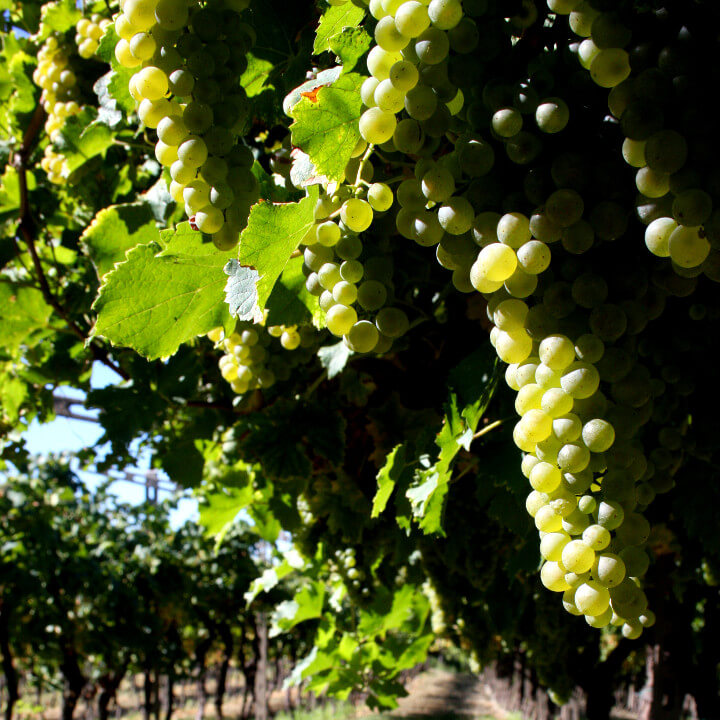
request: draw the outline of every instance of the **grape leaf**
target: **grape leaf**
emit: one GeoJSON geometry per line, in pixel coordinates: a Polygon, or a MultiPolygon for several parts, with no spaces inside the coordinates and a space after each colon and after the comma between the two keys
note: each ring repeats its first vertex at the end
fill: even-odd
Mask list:
{"type": "Polygon", "coordinates": [[[328,379],[331,379],[340,374],[346,365],[348,360],[352,352],[342,341],[332,345],[320,348],[317,354],[319,358],[321,365],[327,372],[328,379]]]}
{"type": "Polygon", "coordinates": [[[297,592],[292,600],[284,601],[277,605],[272,614],[271,619],[270,637],[275,637],[290,630],[298,624],[307,620],[321,617],[325,596],[324,584],[320,581],[312,581],[297,592]]]}
{"type": "Polygon", "coordinates": [[[306,233],[314,223],[314,209],[318,193],[317,189],[311,189],[309,195],[297,203],[258,203],[252,207],[247,227],[242,231],[237,262],[229,263],[224,270],[229,277],[226,287],[226,300],[232,314],[244,319],[251,319],[264,311],[276,283],[288,264],[291,254],[296,250],[306,233]]]}
{"type": "Polygon", "coordinates": [[[63,126],[56,144],[59,150],[65,157],[68,170],[71,174],[83,165],[90,159],[105,152],[113,143],[113,134],[109,127],[103,124],[94,122],[97,118],[97,111],[93,108],[85,107],[80,114],[69,117],[63,126]]]}
{"type": "Polygon", "coordinates": [[[159,234],[151,208],[145,203],[132,203],[111,206],[100,211],[82,235],[81,239],[98,273],[98,277],[102,279],[105,274],[114,268],[115,264],[125,259],[126,251],[140,244],[147,244],[158,239],[159,234]]]}
{"type": "Polygon", "coordinates": [[[45,328],[53,310],[45,301],[41,292],[33,287],[16,286],[8,282],[2,282],[0,286],[0,305],[2,309],[0,316],[0,334],[3,339],[3,346],[5,351],[15,351],[36,330],[45,328]]]}
{"type": "Polygon", "coordinates": [[[371,517],[378,517],[384,510],[393,491],[398,478],[404,467],[405,463],[405,445],[399,444],[388,454],[385,464],[380,470],[377,475],[377,481],[378,487],[374,497],[371,517]]]}
{"type": "Polygon", "coordinates": [[[359,121],[362,111],[362,101],[360,97],[360,89],[364,78],[355,73],[340,76],[330,87],[322,87],[318,90],[316,102],[306,97],[302,98],[292,110],[295,121],[290,128],[292,135],[292,143],[308,154],[318,173],[324,175],[330,180],[343,181],[345,168],[360,138],[359,121]]]}
{"type": "Polygon", "coordinates": [[[114,344],[131,347],[149,359],[170,357],[181,344],[218,326],[229,326],[230,318],[222,297],[225,280],[222,269],[233,251],[220,252],[199,233],[192,230],[186,222],[176,229],[163,232],[159,242],[135,247],[127,253],[127,259],[106,275],[94,305],[98,317],[92,335],[104,337],[114,344]]]}
{"type": "Polygon", "coordinates": [[[291,259],[276,283],[267,302],[267,307],[269,311],[266,321],[268,325],[295,325],[304,324],[320,315],[321,311],[316,297],[310,294],[305,285],[306,280],[302,270],[303,266],[303,257],[297,257],[291,259]]]}
{"type": "Polygon", "coordinates": [[[262,592],[267,592],[276,586],[280,580],[294,572],[303,569],[305,562],[297,551],[293,548],[284,554],[283,559],[279,564],[264,571],[262,575],[254,580],[249,590],[243,595],[248,605],[262,592]]]}
{"type": "Polygon", "coordinates": [[[343,69],[343,74],[352,71],[361,57],[366,53],[371,44],[371,37],[363,27],[346,27],[339,33],[330,38],[329,43],[330,49],[334,52],[341,62],[343,69]]]}
{"type": "Polygon", "coordinates": [[[450,395],[446,404],[443,425],[435,441],[439,451],[436,461],[416,471],[415,481],[406,492],[406,497],[410,500],[413,514],[419,521],[420,528],[426,533],[439,533],[443,535],[442,518],[452,470],[452,462],[462,446],[468,449],[478,424],[491,399],[497,384],[497,362],[493,354],[484,347],[465,358],[449,375],[450,395]]]}
{"type": "Polygon", "coordinates": [[[308,92],[323,85],[331,85],[342,73],[342,67],[337,66],[329,69],[322,70],[312,79],[306,81],[286,95],[283,101],[283,110],[287,116],[292,117],[293,110],[302,97],[304,93],[308,92]]]}
{"type": "Polygon", "coordinates": [[[43,40],[53,32],[64,33],[75,25],[82,15],[74,0],[61,0],[61,2],[47,3],[42,6],[41,19],[42,23],[41,32],[37,38],[43,40]]]}
{"type": "Polygon", "coordinates": [[[252,483],[243,488],[224,487],[216,492],[204,494],[199,507],[200,523],[204,528],[207,535],[215,538],[218,544],[236,520],[240,512],[252,502],[253,496],[253,490],[252,483]]]}
{"type": "Polygon", "coordinates": [[[313,48],[313,53],[318,54],[330,49],[330,40],[339,33],[346,27],[356,27],[361,23],[365,16],[365,10],[351,2],[347,2],[339,5],[332,5],[326,10],[321,19],[318,27],[313,48]]]}

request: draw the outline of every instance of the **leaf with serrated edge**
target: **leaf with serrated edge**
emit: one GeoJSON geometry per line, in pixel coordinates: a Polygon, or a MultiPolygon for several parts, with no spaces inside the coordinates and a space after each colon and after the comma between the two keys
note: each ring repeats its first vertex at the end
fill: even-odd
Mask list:
{"type": "Polygon", "coordinates": [[[241,233],[238,260],[240,265],[254,269],[257,273],[255,306],[252,314],[264,311],[272,290],[288,263],[291,255],[298,247],[306,234],[314,223],[314,209],[318,195],[318,188],[310,188],[308,196],[296,203],[258,203],[252,207],[247,227],[241,233]]]}
{"type": "Polygon", "coordinates": [[[327,370],[328,380],[333,378],[343,371],[352,352],[342,341],[333,345],[321,348],[317,353],[322,367],[327,370]]]}
{"type": "Polygon", "coordinates": [[[146,203],[134,203],[111,206],[100,211],[83,233],[80,239],[92,261],[100,278],[113,269],[116,263],[125,259],[126,252],[137,245],[155,241],[160,237],[152,211],[146,203]]]}
{"type": "Polygon", "coordinates": [[[371,37],[363,27],[345,27],[341,32],[330,38],[329,42],[330,48],[341,61],[343,68],[343,74],[352,71],[359,60],[369,48],[371,44],[371,37]]]}
{"type": "Polygon", "coordinates": [[[399,444],[388,454],[385,464],[380,470],[377,475],[377,490],[373,502],[371,517],[375,518],[383,512],[392,493],[398,478],[403,469],[405,462],[405,445],[399,444]]]}
{"type": "Polygon", "coordinates": [[[340,76],[330,87],[322,87],[318,90],[316,103],[305,97],[293,108],[294,123],[290,127],[293,145],[307,153],[316,170],[318,175],[325,175],[329,180],[343,181],[346,166],[360,138],[359,121],[362,111],[362,101],[360,95],[360,89],[364,78],[355,73],[340,76]]]}
{"type": "Polygon", "coordinates": [[[224,300],[225,275],[221,272],[231,253],[218,251],[211,242],[204,242],[200,233],[193,231],[186,222],[175,230],[162,233],[160,242],[136,247],[127,253],[127,259],[106,276],[94,305],[98,317],[92,335],[104,337],[115,345],[128,346],[150,359],[171,357],[181,344],[218,326],[229,326],[230,319],[224,300]]]}
{"type": "Polygon", "coordinates": [[[330,39],[334,36],[341,32],[344,27],[356,27],[361,23],[365,15],[365,10],[350,2],[348,2],[338,5],[332,5],[326,10],[321,19],[318,27],[314,44],[313,51],[316,55],[330,48],[330,39]]]}

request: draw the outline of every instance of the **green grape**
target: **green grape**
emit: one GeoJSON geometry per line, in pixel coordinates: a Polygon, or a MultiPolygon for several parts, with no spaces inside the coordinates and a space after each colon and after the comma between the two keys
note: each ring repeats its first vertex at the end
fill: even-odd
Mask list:
{"type": "Polygon", "coordinates": [[[401,60],[393,65],[390,69],[388,80],[396,90],[404,94],[413,89],[418,84],[419,74],[417,69],[414,64],[406,60],[401,60]]]}
{"type": "Polygon", "coordinates": [[[563,130],[567,125],[569,121],[569,109],[567,105],[561,98],[554,97],[543,100],[537,107],[535,114],[536,123],[541,131],[550,134],[554,134],[563,130]]]}
{"type": "Polygon", "coordinates": [[[418,122],[410,118],[406,118],[398,122],[392,138],[395,147],[398,151],[408,155],[413,155],[420,151],[423,145],[424,139],[424,134],[418,122]]]}
{"type": "Polygon", "coordinates": [[[360,118],[360,132],[364,140],[370,144],[381,144],[392,138],[394,132],[397,124],[394,114],[380,110],[376,106],[365,111],[360,118]]]}
{"type": "Polygon", "coordinates": [[[326,262],[321,265],[317,271],[321,285],[327,290],[331,291],[334,287],[341,279],[339,266],[335,263],[331,262],[326,262]]]}
{"type": "Polygon", "coordinates": [[[344,305],[351,305],[357,300],[357,287],[353,284],[343,280],[339,280],[334,285],[332,289],[333,298],[338,303],[344,305]]]}
{"type": "Polygon", "coordinates": [[[469,231],[473,225],[475,215],[473,207],[466,198],[460,196],[456,196],[448,199],[441,205],[438,211],[438,220],[443,229],[448,233],[455,235],[461,235],[469,231]]]}
{"type": "Polygon", "coordinates": [[[158,136],[161,141],[167,144],[176,146],[183,142],[187,137],[189,133],[187,128],[181,117],[176,116],[166,116],[160,121],[157,127],[158,136]]]}
{"type": "Polygon", "coordinates": [[[217,208],[210,206],[206,206],[195,213],[195,223],[200,231],[209,234],[213,234],[217,232],[223,227],[224,221],[224,217],[222,211],[217,208]]]}
{"type": "Polygon", "coordinates": [[[636,186],[640,193],[650,198],[660,198],[666,195],[669,191],[669,187],[670,175],[652,170],[650,167],[643,167],[638,170],[636,174],[636,186]]]}
{"type": "Polygon", "coordinates": [[[417,37],[414,48],[419,60],[427,65],[434,65],[440,63],[448,56],[449,48],[449,40],[447,35],[443,30],[436,27],[430,27],[417,37]]]}
{"type": "Polygon", "coordinates": [[[430,26],[430,19],[426,5],[415,0],[407,0],[400,5],[395,15],[395,23],[401,34],[411,39],[420,35],[430,26]]]}
{"type": "Polygon", "coordinates": [[[668,243],[668,249],[670,257],[674,263],[682,268],[692,268],[700,266],[708,256],[710,251],[710,245],[701,228],[684,226],[681,225],[674,229],[670,235],[668,243]]]}
{"type": "MultiPolygon", "coordinates": [[[[383,283],[369,278],[358,287],[358,295],[357,300],[359,304],[364,310],[371,311],[377,310],[385,304],[387,297],[387,289],[383,283]]],[[[381,328],[377,328],[384,333],[381,328]]]]}
{"type": "Polygon", "coordinates": [[[327,329],[334,335],[340,337],[346,335],[357,321],[357,314],[354,308],[338,304],[333,306],[327,311],[326,318],[327,329]]]}
{"type": "Polygon", "coordinates": [[[508,138],[515,136],[522,130],[522,116],[519,111],[514,108],[501,108],[493,114],[491,122],[492,129],[501,137],[508,138]]]}
{"type": "Polygon", "coordinates": [[[443,166],[436,164],[423,175],[421,182],[421,189],[424,196],[429,200],[436,202],[443,202],[449,199],[453,194],[455,190],[455,180],[451,172],[443,166]]]}
{"type": "Polygon", "coordinates": [[[459,23],[463,16],[463,9],[460,0],[431,0],[428,7],[428,14],[434,27],[443,30],[449,30],[455,27],[459,23]]]}
{"type": "Polygon", "coordinates": [[[377,347],[380,336],[378,331],[373,323],[366,320],[362,320],[355,323],[350,329],[348,333],[345,337],[350,348],[356,352],[363,353],[371,352],[377,347]]]}
{"type": "Polygon", "coordinates": [[[437,108],[437,97],[431,88],[425,85],[417,85],[407,92],[405,99],[405,109],[411,118],[418,121],[426,121],[434,114],[437,108]]]}
{"type": "Polygon", "coordinates": [[[685,163],[688,155],[688,146],[684,137],[675,130],[661,130],[649,136],[645,145],[645,161],[649,168],[655,172],[664,175],[670,175],[680,170],[685,163]]]}
{"type": "Polygon", "coordinates": [[[368,107],[376,107],[376,102],[374,97],[375,91],[380,83],[380,80],[373,76],[369,76],[363,83],[361,87],[360,94],[363,104],[368,107]]]}
{"type": "Polygon", "coordinates": [[[485,175],[493,168],[495,156],[491,145],[481,140],[475,139],[471,139],[461,145],[459,152],[459,161],[462,172],[470,177],[480,177],[485,175]]]}
{"type": "Polygon", "coordinates": [[[582,437],[583,441],[589,450],[596,453],[604,452],[612,446],[615,440],[615,431],[612,425],[604,419],[597,418],[589,421],[583,426],[582,433],[582,437]]]}
{"type": "Polygon", "coordinates": [[[390,209],[394,201],[393,193],[390,187],[384,183],[373,183],[368,189],[367,196],[368,202],[374,211],[382,212],[390,209]]]}
{"type": "Polygon", "coordinates": [[[605,49],[601,49],[593,55],[588,67],[592,78],[600,87],[611,88],[617,86],[629,76],[631,71],[628,53],[620,48],[609,48],[605,49]]]}
{"type": "Polygon", "coordinates": [[[341,209],[340,217],[345,226],[354,232],[360,233],[368,229],[372,223],[373,219],[373,210],[370,204],[362,199],[352,199],[346,200],[341,209]]]}
{"type": "Polygon", "coordinates": [[[531,240],[524,243],[517,249],[518,267],[528,274],[537,275],[543,272],[549,267],[551,258],[551,252],[547,245],[537,240],[531,240]]]}
{"type": "Polygon", "coordinates": [[[341,278],[346,281],[352,283],[357,283],[362,279],[364,272],[364,267],[358,260],[347,260],[341,264],[340,269],[341,278]]]}
{"type": "Polygon", "coordinates": [[[195,168],[201,167],[207,159],[208,155],[207,146],[202,138],[195,136],[191,136],[181,143],[177,151],[178,157],[185,165],[195,168]]]}
{"type": "Polygon", "coordinates": [[[704,224],[710,217],[713,207],[712,199],[709,194],[702,190],[698,189],[689,189],[680,193],[674,198],[672,208],[673,212],[673,216],[679,225],[688,226],[699,226],[704,224]]]}
{"type": "Polygon", "coordinates": [[[525,215],[515,212],[505,214],[498,220],[496,228],[497,238],[500,242],[516,250],[531,240],[530,225],[529,219],[525,215]]]}
{"type": "Polygon", "coordinates": [[[401,50],[408,44],[409,38],[398,30],[394,18],[390,16],[386,16],[378,21],[375,30],[374,35],[377,45],[387,52],[392,52],[401,50]]]}
{"type": "Polygon", "coordinates": [[[567,228],[575,224],[581,219],[584,209],[584,203],[581,196],[577,191],[570,189],[562,189],[556,191],[550,195],[546,202],[545,211],[550,221],[561,228],[567,228]]]}
{"type": "Polygon", "coordinates": [[[376,319],[376,324],[379,331],[384,335],[391,338],[396,338],[406,333],[409,328],[409,321],[406,314],[402,310],[395,308],[383,308],[378,313],[376,319]]]}

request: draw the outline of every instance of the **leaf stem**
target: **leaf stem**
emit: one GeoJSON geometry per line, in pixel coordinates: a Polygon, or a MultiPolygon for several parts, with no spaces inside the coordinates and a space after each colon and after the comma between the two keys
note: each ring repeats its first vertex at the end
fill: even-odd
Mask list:
{"type": "Polygon", "coordinates": [[[480,437],[502,425],[506,420],[500,419],[489,424],[479,431],[473,435],[473,440],[474,440],[480,437]]]}

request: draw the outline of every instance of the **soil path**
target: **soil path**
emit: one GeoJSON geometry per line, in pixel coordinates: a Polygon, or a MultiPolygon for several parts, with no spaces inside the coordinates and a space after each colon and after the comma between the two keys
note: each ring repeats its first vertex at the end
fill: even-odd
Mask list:
{"type": "Polygon", "coordinates": [[[421,673],[407,684],[408,696],[399,700],[399,707],[390,714],[394,717],[419,718],[431,716],[435,719],[459,717],[483,718],[488,717],[504,720],[510,715],[495,702],[489,689],[475,676],[468,674],[459,674],[438,670],[421,673]]]}

